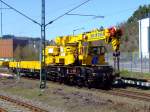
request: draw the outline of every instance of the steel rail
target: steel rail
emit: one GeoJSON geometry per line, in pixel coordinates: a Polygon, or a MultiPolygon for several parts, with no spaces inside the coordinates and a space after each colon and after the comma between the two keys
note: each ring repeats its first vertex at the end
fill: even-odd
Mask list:
{"type": "Polygon", "coordinates": [[[118,96],[125,97],[138,100],[150,102],[150,94],[146,93],[139,92],[135,91],[123,90],[112,90],[108,91],[100,91],[107,94],[114,95],[118,96]]]}
{"type": "MultiPolygon", "coordinates": [[[[7,96],[1,95],[0,94],[0,99],[3,99],[4,100],[18,105],[29,109],[33,112],[48,112],[48,111],[32,105],[30,104],[28,104],[24,102],[22,102],[20,101],[7,96]]],[[[0,112],[1,112],[1,111],[0,110],[0,112]]],[[[3,111],[2,110],[2,112],[3,112],[3,111]]],[[[4,112],[5,112],[5,111],[4,110],[4,112]]]]}
{"type": "MultiPolygon", "coordinates": [[[[102,90],[93,88],[92,90],[107,94],[111,95],[122,96],[120,97],[125,97],[133,99],[137,99],[138,100],[150,102],[150,94],[136,91],[135,90],[131,91],[133,90],[120,89],[106,90],[102,90]]],[[[24,78],[24,79],[31,80],[39,80],[37,79],[25,77],[24,78]]],[[[48,81],[52,83],[54,82],[50,81],[48,81]]]]}
{"type": "Polygon", "coordinates": [[[0,108],[0,112],[8,112],[8,111],[1,107],[0,108]]]}

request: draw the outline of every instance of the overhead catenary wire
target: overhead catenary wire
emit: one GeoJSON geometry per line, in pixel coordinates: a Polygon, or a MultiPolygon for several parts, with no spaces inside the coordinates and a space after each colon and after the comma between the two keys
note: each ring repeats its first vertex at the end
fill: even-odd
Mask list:
{"type": "Polygon", "coordinates": [[[79,14],[69,13],[66,15],[78,16],[87,16],[97,18],[104,18],[104,16],[95,15],[83,14],[79,14]]]}
{"type": "MultiPolygon", "coordinates": [[[[41,26],[41,24],[35,20],[31,18],[25,14],[13,7],[2,0],[0,0],[1,4],[2,3],[11,9],[20,14],[29,20],[41,26]]],[[[90,1],[92,0],[88,0],[84,2],[71,9],[65,13],[57,17],[53,20],[49,22],[44,26],[46,26],[61,18],[72,11],[76,9],[89,2],[90,1]]]]}
{"type": "MultiPolygon", "coordinates": [[[[127,9],[121,10],[117,12],[112,13],[108,15],[105,15],[104,18],[105,19],[109,17],[110,17],[120,14],[125,13],[131,10],[139,8],[137,7],[131,7],[133,8],[129,8],[127,9]]],[[[81,22],[83,23],[82,25],[83,27],[85,23],[87,26],[87,23],[91,21],[96,18],[96,17],[93,18],[93,19],[89,20],[89,18],[86,22],[85,20],[81,22]]],[[[77,15],[79,14],[74,14],[70,13],[67,15],[77,15]]],[[[84,17],[84,14],[81,14],[81,17],[83,15],[84,17]]],[[[93,15],[95,16],[97,15],[93,15]]],[[[80,17],[80,14],[79,15],[80,17]]],[[[85,16],[86,16],[86,15],[85,14],[85,16]]],[[[87,16],[88,16],[88,15],[87,14],[87,16]]],[[[69,23],[69,25],[70,25],[70,24],[69,23]]]]}
{"type": "Polygon", "coordinates": [[[50,10],[49,13],[56,13],[63,10],[67,10],[71,7],[74,7],[76,3],[77,4],[81,3],[81,2],[80,0],[79,2],[71,3],[73,2],[66,4],[68,3],[61,5],[58,9],[58,7],[55,8],[50,10]]]}
{"type": "MultiPolygon", "coordinates": [[[[92,17],[97,18],[101,17],[101,18],[110,16],[114,16],[114,14],[108,14],[110,15],[104,16],[99,16],[93,15],[79,14],[69,14],[70,12],[76,9],[90,1],[92,0],[88,0],[75,7],[63,14],[59,16],[53,20],[47,23],[46,26],[52,23],[57,20],[66,15],[71,15],[86,16],[94,16],[92,17]]],[[[35,20],[33,19],[21,12],[16,9],[2,0],[0,0],[0,2],[1,2],[10,8],[2,8],[5,9],[11,9],[15,11],[23,16],[33,22],[41,26],[41,24],[35,20]]],[[[116,13],[115,14],[116,14],[128,11],[129,10],[134,9],[132,8],[128,9],[125,10],[121,11],[120,11],[116,13]]],[[[135,10],[135,7],[134,8],[135,10]]]]}
{"type": "Polygon", "coordinates": [[[0,7],[1,12],[0,17],[1,15],[0,19],[1,17],[1,26],[0,24],[1,28],[1,38],[3,35],[3,10],[10,10],[12,8],[3,7],[2,5],[2,1],[1,4],[1,9],[0,7]]]}
{"type": "Polygon", "coordinates": [[[3,9],[12,9],[10,8],[0,8],[0,10],[3,9]]]}
{"type": "Polygon", "coordinates": [[[65,15],[79,16],[87,16],[97,18],[103,18],[113,16],[127,12],[134,9],[137,9],[139,7],[134,7],[126,9],[116,12],[103,16],[90,14],[82,14],[78,13],[80,14],[76,13],[69,13],[65,15]]]}
{"type": "MultiPolygon", "coordinates": [[[[47,22],[46,27],[49,23],[50,24],[59,19],[66,15],[73,15],[84,16],[88,16],[86,17],[91,16],[92,17],[93,16],[95,18],[100,18],[98,17],[104,18],[102,17],[106,18],[111,15],[112,16],[115,14],[110,15],[112,14],[110,14],[106,16],[99,16],[91,14],[92,15],[88,14],[79,14],[69,13],[72,11],[80,7],[90,1],[92,0],[88,0],[78,5],[65,13],[59,16],[48,23],[47,22]]],[[[34,20],[20,11],[19,11],[13,7],[9,5],[2,0],[0,0],[0,2],[1,2],[10,8],[3,8],[6,9],[11,9],[19,13],[20,14],[33,22],[39,24],[37,25],[42,25],[40,23],[34,20]]],[[[130,9],[126,9],[115,13],[116,14],[122,13],[132,9],[134,8],[128,8],[130,9]]]]}
{"type": "Polygon", "coordinates": [[[63,14],[57,17],[51,21],[46,24],[46,26],[53,23],[55,21],[56,21],[69,13],[76,9],[89,2],[90,1],[92,0],[88,0],[84,2],[71,9],[63,14]]]}
{"type": "Polygon", "coordinates": [[[8,4],[1,0],[0,1],[2,3],[11,9],[20,14],[29,20],[41,26],[41,24],[37,22],[37,21],[33,19],[21,12],[16,9],[8,4]]]}

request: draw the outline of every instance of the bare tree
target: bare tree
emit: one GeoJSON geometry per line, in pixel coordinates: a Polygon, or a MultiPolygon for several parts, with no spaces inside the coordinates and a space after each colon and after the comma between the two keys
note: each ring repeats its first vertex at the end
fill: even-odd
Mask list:
{"type": "Polygon", "coordinates": [[[14,59],[17,60],[22,60],[23,58],[22,49],[20,45],[18,45],[14,51],[14,59]]]}
{"type": "Polygon", "coordinates": [[[35,48],[33,47],[35,46],[29,45],[28,46],[24,46],[22,50],[23,58],[23,60],[38,60],[39,58],[39,53],[37,49],[35,48]]]}

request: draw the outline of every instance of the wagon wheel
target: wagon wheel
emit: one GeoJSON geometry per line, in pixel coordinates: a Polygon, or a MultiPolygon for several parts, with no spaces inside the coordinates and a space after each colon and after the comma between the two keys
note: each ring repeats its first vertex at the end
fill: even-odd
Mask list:
{"type": "Polygon", "coordinates": [[[77,85],[77,86],[82,87],[84,84],[84,82],[82,78],[80,76],[79,79],[78,77],[76,81],[77,85]]]}
{"type": "Polygon", "coordinates": [[[110,74],[109,73],[105,73],[104,77],[103,78],[103,87],[101,88],[106,89],[110,89],[112,85],[113,80],[112,79],[110,74]]]}

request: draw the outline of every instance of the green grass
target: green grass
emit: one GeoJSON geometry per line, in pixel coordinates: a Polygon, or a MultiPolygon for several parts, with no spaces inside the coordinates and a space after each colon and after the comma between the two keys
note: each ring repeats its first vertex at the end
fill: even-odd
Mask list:
{"type": "Polygon", "coordinates": [[[135,72],[131,72],[127,70],[124,70],[120,72],[120,76],[124,77],[128,77],[142,79],[150,79],[150,73],[143,73],[135,72]]]}

